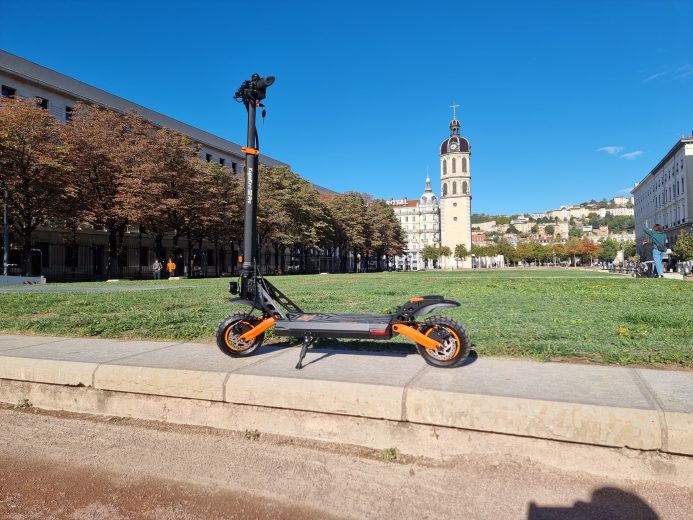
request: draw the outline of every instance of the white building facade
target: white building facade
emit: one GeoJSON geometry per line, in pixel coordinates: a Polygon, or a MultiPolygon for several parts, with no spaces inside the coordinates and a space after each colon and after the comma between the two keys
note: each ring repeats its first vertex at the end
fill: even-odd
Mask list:
{"type": "Polygon", "coordinates": [[[440,209],[438,199],[431,189],[431,179],[427,177],[425,191],[418,200],[410,201],[405,198],[397,200],[392,199],[385,202],[392,207],[406,235],[406,247],[403,255],[395,257],[395,268],[402,271],[423,269],[429,267],[421,256],[421,252],[425,246],[440,247],[440,209]]]}
{"type": "Polygon", "coordinates": [[[642,243],[646,236],[643,231],[644,226],[651,227],[655,224],[662,225],[669,241],[669,247],[673,248],[680,232],[685,229],[690,234],[693,230],[693,195],[690,190],[693,180],[693,135],[680,139],[656,166],[633,189],[636,245],[639,254],[647,253],[642,243]]]}

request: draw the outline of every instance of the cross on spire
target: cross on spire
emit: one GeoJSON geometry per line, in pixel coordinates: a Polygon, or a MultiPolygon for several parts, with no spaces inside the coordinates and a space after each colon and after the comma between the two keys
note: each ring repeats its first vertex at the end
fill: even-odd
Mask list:
{"type": "Polygon", "coordinates": [[[450,108],[453,108],[453,120],[456,120],[456,108],[460,107],[460,105],[455,103],[455,101],[453,101],[453,105],[450,106],[450,108]]]}

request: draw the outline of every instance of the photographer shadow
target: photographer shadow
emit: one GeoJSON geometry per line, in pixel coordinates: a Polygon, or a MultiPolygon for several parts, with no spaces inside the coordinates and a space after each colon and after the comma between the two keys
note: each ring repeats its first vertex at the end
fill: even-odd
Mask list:
{"type": "Polygon", "coordinates": [[[527,520],[644,520],[659,520],[659,516],[644,500],[635,494],[617,488],[605,487],[593,491],[591,502],[577,502],[571,507],[540,507],[532,501],[529,505],[527,520]]]}

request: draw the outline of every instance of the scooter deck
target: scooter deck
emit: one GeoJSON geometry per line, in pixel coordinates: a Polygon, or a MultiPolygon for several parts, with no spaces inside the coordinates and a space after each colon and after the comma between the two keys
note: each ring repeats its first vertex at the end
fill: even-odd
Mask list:
{"type": "Polygon", "coordinates": [[[316,313],[290,313],[287,320],[277,320],[274,326],[275,334],[279,336],[292,336],[303,337],[307,335],[315,337],[352,338],[367,339],[389,339],[393,336],[390,325],[394,315],[390,314],[338,314],[316,313]]]}

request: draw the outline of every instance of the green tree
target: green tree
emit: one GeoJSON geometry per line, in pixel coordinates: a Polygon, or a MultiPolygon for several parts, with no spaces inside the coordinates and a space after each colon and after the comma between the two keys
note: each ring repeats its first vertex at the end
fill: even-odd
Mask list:
{"type": "MultiPolygon", "coordinates": [[[[258,230],[261,240],[271,243],[279,254],[290,247],[292,257],[300,258],[300,270],[305,271],[311,249],[325,246],[334,239],[333,225],[336,221],[321,198],[320,193],[307,181],[285,166],[270,168],[260,166],[260,178],[258,230]]],[[[355,215],[355,220],[343,223],[350,239],[358,239],[361,250],[365,247],[367,209],[363,199],[360,195],[353,200],[358,204],[358,209],[352,208],[351,199],[346,199],[339,216],[348,219],[355,215]]],[[[280,269],[284,254],[275,255],[276,269],[280,269]]]]}
{"type": "Polygon", "coordinates": [[[198,160],[197,164],[204,176],[204,182],[198,185],[198,190],[203,189],[205,193],[197,192],[198,196],[207,202],[201,209],[200,229],[201,235],[214,245],[216,275],[219,276],[223,267],[218,260],[226,245],[231,245],[234,241],[241,240],[243,227],[244,187],[241,178],[235,175],[225,167],[217,163],[198,160]]]}
{"type": "Polygon", "coordinates": [[[599,241],[602,247],[602,251],[598,256],[600,260],[607,261],[613,261],[621,247],[620,242],[613,239],[607,238],[599,241]]]}
{"type": "Polygon", "coordinates": [[[575,223],[574,223],[570,225],[568,233],[569,238],[581,238],[583,234],[581,229],[579,229],[575,223]]]}
{"type": "Polygon", "coordinates": [[[80,217],[89,224],[103,226],[108,230],[108,274],[112,277],[118,277],[121,271],[119,259],[124,251],[124,237],[128,224],[139,223],[154,211],[162,194],[158,191],[160,170],[153,160],[156,130],[154,126],[135,113],[122,114],[112,110],[77,102],[72,112],[72,119],[63,126],[63,137],[66,148],[66,160],[70,173],[63,182],[67,188],[81,202],[80,217]]]}
{"type": "Polygon", "coordinates": [[[141,222],[154,237],[157,257],[161,258],[163,253],[163,237],[166,232],[173,231],[173,256],[177,253],[179,238],[189,225],[203,198],[198,192],[205,186],[199,177],[205,175],[206,167],[199,164],[199,147],[187,135],[165,128],[157,131],[151,151],[151,156],[155,169],[149,187],[152,193],[156,194],[156,205],[144,213],[141,222]]]}
{"type": "Polygon", "coordinates": [[[422,257],[425,262],[430,261],[435,264],[441,255],[441,248],[437,248],[433,246],[425,246],[421,252],[422,257]]]}
{"type": "Polygon", "coordinates": [[[555,232],[555,230],[554,226],[549,224],[544,227],[544,234],[548,236],[553,236],[555,232]]]}
{"type": "Polygon", "coordinates": [[[624,252],[624,256],[627,260],[636,256],[636,244],[632,241],[626,241],[623,246],[624,252]]]}
{"type": "Polygon", "coordinates": [[[601,220],[598,214],[599,213],[591,212],[587,215],[587,221],[588,225],[590,225],[595,229],[599,227],[601,223],[601,220]]]}
{"type": "Polygon", "coordinates": [[[532,234],[538,234],[539,232],[539,228],[538,224],[534,224],[531,228],[530,230],[532,234]]]}
{"type": "MultiPolygon", "coordinates": [[[[466,244],[457,244],[454,251],[454,255],[456,262],[456,266],[459,267],[459,260],[461,260],[465,258],[469,255],[469,253],[465,245],[466,244]]],[[[472,246],[472,249],[474,249],[474,246],[472,246]]]]}
{"type": "Polygon", "coordinates": [[[501,239],[496,246],[498,254],[502,255],[507,263],[511,263],[515,257],[515,249],[506,239],[501,239]]]}
{"type": "Polygon", "coordinates": [[[377,268],[378,272],[382,270],[382,262],[383,256],[389,264],[388,257],[399,254],[403,251],[405,244],[405,237],[401,226],[395,215],[393,208],[381,200],[372,200],[368,206],[367,211],[366,248],[368,256],[372,254],[376,257],[377,268]]]}
{"type": "Polygon", "coordinates": [[[674,253],[677,259],[684,261],[689,260],[693,260],[693,235],[685,231],[681,231],[679,234],[673,250],[674,253]]]}
{"type": "Polygon", "coordinates": [[[519,234],[519,230],[513,225],[512,224],[506,229],[505,234],[519,234]]]}
{"type": "MultiPolygon", "coordinates": [[[[366,244],[365,235],[367,227],[366,210],[366,202],[362,194],[355,192],[348,192],[328,197],[327,206],[334,223],[334,244],[339,248],[340,260],[342,264],[341,269],[347,271],[347,260],[350,252],[353,256],[354,262],[357,262],[357,254],[363,252],[366,244]]],[[[356,270],[356,264],[353,269],[356,270]]]]}
{"type": "Polygon", "coordinates": [[[0,197],[6,188],[9,196],[9,209],[13,227],[22,240],[23,261],[22,272],[27,275],[32,275],[32,236],[37,227],[45,224],[49,219],[60,216],[64,217],[68,192],[62,180],[63,172],[62,154],[63,150],[59,137],[59,123],[49,112],[38,107],[35,99],[0,98],[0,197]]]}

